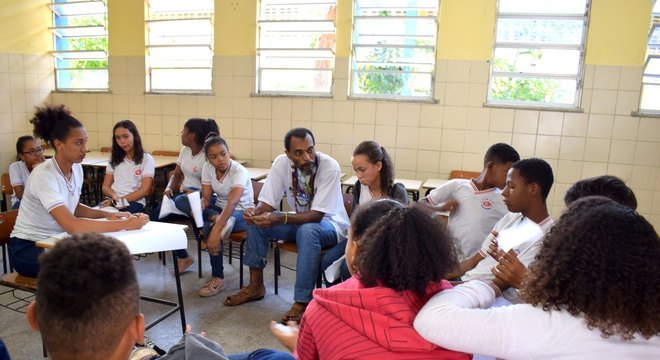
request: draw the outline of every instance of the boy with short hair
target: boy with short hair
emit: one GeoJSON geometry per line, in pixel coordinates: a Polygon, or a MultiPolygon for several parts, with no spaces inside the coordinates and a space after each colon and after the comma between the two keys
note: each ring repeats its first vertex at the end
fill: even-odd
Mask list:
{"type": "MultiPolygon", "coordinates": [[[[496,238],[497,234],[503,230],[517,227],[527,218],[538,225],[544,234],[550,230],[554,223],[547,209],[546,200],[554,180],[552,169],[546,161],[536,158],[531,158],[518,161],[513,164],[506,177],[506,186],[502,193],[506,205],[510,212],[494,225],[492,233],[485,238],[480,249],[475,255],[461,263],[457,273],[448,275],[448,278],[460,278],[463,282],[474,279],[493,280],[494,276],[490,270],[497,264],[497,260],[488,255],[488,250],[492,239],[496,238]]],[[[542,245],[542,237],[534,237],[514,246],[512,250],[516,252],[521,262],[527,266],[532,261],[542,245]]]]}
{"type": "Polygon", "coordinates": [[[36,299],[28,306],[27,313],[28,322],[34,330],[41,332],[44,345],[51,359],[82,360],[125,360],[130,358],[171,360],[189,358],[228,359],[220,345],[197,334],[186,333],[180,342],[172,347],[162,358],[152,348],[142,348],[150,351],[132,354],[135,344],[144,344],[144,318],[139,309],[139,287],[132,258],[126,246],[118,240],[97,233],[85,233],[71,236],[61,240],[53,248],[41,255],[41,262],[36,299]]]}
{"type": "Polygon", "coordinates": [[[512,164],[521,158],[515,149],[508,144],[498,143],[491,146],[487,151],[484,157],[484,167],[479,177],[475,179],[454,179],[431,191],[427,197],[418,202],[440,211],[450,211],[448,222],[449,229],[457,240],[461,251],[460,258],[465,259],[472,257],[479,249],[483,241],[498,220],[508,212],[501,195],[501,189],[505,187],[506,176],[512,164]]]}

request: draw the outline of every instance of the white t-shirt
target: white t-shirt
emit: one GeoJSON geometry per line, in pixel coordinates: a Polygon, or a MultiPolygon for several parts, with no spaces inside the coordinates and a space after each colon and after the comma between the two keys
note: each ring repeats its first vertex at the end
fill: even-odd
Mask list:
{"type": "MultiPolygon", "coordinates": [[[[17,186],[25,186],[27,180],[30,173],[25,163],[21,160],[11,163],[8,172],[9,170],[10,183],[12,187],[17,186]]],[[[19,201],[14,190],[11,197],[11,202],[12,206],[19,201]]]]}
{"type": "Polygon", "coordinates": [[[66,206],[73,215],[79,202],[83,181],[83,170],[81,165],[74,163],[72,167],[72,180],[69,184],[62,174],[55,161],[52,157],[33,170],[27,181],[17,220],[11,235],[25,240],[40,241],[64,231],[55,218],[50,215],[50,211],[62,205],[66,206]]]}
{"type": "Polygon", "coordinates": [[[441,292],[433,296],[424,306],[418,314],[414,323],[415,330],[428,341],[450,350],[494,356],[503,359],[570,359],[593,360],[646,359],[660,359],[660,336],[655,336],[648,340],[637,334],[633,340],[623,342],[618,335],[603,339],[600,329],[589,329],[583,317],[572,315],[566,311],[553,310],[549,311],[526,304],[521,304],[503,307],[491,308],[495,300],[495,291],[487,284],[480,281],[472,281],[441,292]]]}
{"type": "MultiPolygon", "coordinates": [[[[106,167],[106,173],[113,175],[113,183],[111,187],[112,189],[119,197],[123,197],[139,189],[141,186],[143,178],[153,178],[155,171],[154,159],[150,154],[144,153],[142,162],[139,164],[134,163],[133,161],[125,158],[121,163],[114,167],[110,164],[106,167]]],[[[136,201],[137,202],[143,205],[147,204],[144,197],[136,201]]]]}
{"type": "Polygon", "coordinates": [[[184,178],[181,184],[181,188],[194,188],[201,189],[201,182],[203,166],[207,161],[204,151],[201,151],[193,157],[191,148],[184,146],[180,152],[177,162],[183,172],[184,178]]]}
{"type": "Polygon", "coordinates": [[[298,206],[296,202],[292,177],[294,173],[291,162],[285,154],[279,155],[274,161],[259,196],[259,201],[276,208],[285,193],[289,207],[299,212],[314,210],[324,213],[324,220],[329,221],[336,230],[338,242],[345,240],[349,223],[348,216],[344,207],[341,186],[341,173],[339,165],[336,160],[329,156],[317,151],[318,164],[314,184],[314,195],[311,205],[311,210],[308,206],[298,206]]]}
{"type": "Polygon", "coordinates": [[[217,178],[215,169],[213,165],[207,162],[203,167],[201,183],[204,185],[210,185],[216,194],[216,206],[222,209],[226,207],[231,190],[238,187],[243,188],[244,190],[239,202],[236,206],[236,210],[242,211],[248,208],[254,208],[254,195],[251,180],[248,172],[241,164],[231,159],[231,164],[228,170],[221,179],[217,178]]]}
{"type": "MultiPolygon", "coordinates": [[[[487,253],[493,236],[490,232],[483,242],[479,253],[484,257],[475,268],[469,271],[460,278],[464,281],[476,279],[489,280],[493,280],[494,276],[490,270],[497,265],[497,261],[487,253]]],[[[527,267],[534,259],[541,247],[543,238],[542,237],[530,241],[526,241],[512,248],[518,255],[518,259],[527,267]]],[[[505,229],[512,228],[518,225],[524,217],[521,213],[514,213],[510,212],[503,217],[492,229],[498,233],[505,229]]],[[[545,235],[554,225],[554,221],[548,217],[538,224],[545,235]]]]}
{"type": "Polygon", "coordinates": [[[471,179],[453,179],[438,188],[432,190],[426,198],[431,204],[436,205],[455,199],[458,203],[457,207],[450,212],[448,222],[449,229],[458,241],[461,252],[461,260],[472,257],[480,248],[484,238],[488,235],[493,227],[508,211],[501,195],[501,190],[495,187],[487,190],[479,191],[471,179]]]}

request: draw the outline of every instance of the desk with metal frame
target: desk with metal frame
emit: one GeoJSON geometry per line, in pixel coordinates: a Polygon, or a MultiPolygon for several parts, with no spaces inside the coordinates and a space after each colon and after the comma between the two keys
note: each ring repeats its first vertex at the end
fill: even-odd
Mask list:
{"type": "MultiPolygon", "coordinates": [[[[180,275],[175,251],[187,248],[187,237],[185,233],[186,225],[150,221],[142,229],[121,231],[116,232],[102,233],[104,235],[116,238],[125,244],[132,255],[155,252],[172,251],[178,302],[171,301],[158,298],[141,295],[141,300],[171,306],[172,308],[146,325],[144,330],[148,330],[176,312],[180,312],[182,331],[185,332],[186,324],[182,291],[181,286],[180,275]]],[[[43,248],[49,248],[54,246],[57,242],[68,234],[62,233],[48,239],[36,242],[36,246],[43,248]]]]}

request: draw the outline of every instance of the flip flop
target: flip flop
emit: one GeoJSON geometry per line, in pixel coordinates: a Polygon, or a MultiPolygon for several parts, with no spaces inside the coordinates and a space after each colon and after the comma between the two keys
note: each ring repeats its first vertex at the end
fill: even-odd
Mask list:
{"type": "Polygon", "coordinates": [[[260,300],[264,298],[266,292],[265,287],[261,287],[258,292],[248,287],[242,287],[237,294],[228,296],[224,302],[224,305],[229,306],[235,306],[243,304],[247,302],[255,301],[260,300]]]}

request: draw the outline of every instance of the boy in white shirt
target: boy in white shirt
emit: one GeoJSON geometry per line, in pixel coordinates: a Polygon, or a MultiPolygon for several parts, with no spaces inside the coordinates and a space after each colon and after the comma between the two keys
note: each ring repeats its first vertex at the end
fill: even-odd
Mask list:
{"type": "MultiPolygon", "coordinates": [[[[494,276],[490,270],[497,265],[497,260],[489,256],[487,252],[493,238],[502,230],[517,227],[525,217],[539,225],[544,234],[554,225],[547,209],[546,200],[554,180],[552,169],[548,163],[541,159],[531,158],[518,161],[513,164],[507,175],[507,182],[502,194],[504,201],[510,212],[497,223],[493,229],[493,233],[489,234],[483,242],[481,249],[475,255],[460,263],[458,273],[448,275],[448,279],[459,278],[463,281],[468,281],[474,279],[493,280],[494,276]]],[[[540,249],[542,237],[535,237],[513,247],[521,261],[526,265],[532,261],[540,249]]]]}
{"type": "Polygon", "coordinates": [[[508,211],[500,192],[505,186],[507,173],[513,163],[520,160],[520,156],[514,148],[507,144],[498,143],[491,146],[487,151],[484,157],[484,167],[479,177],[475,179],[454,179],[431,191],[429,195],[418,202],[440,211],[450,210],[448,225],[450,230],[458,242],[461,252],[460,256],[461,260],[471,257],[478,251],[483,240],[489,233],[497,221],[501,219],[508,211]]]}

